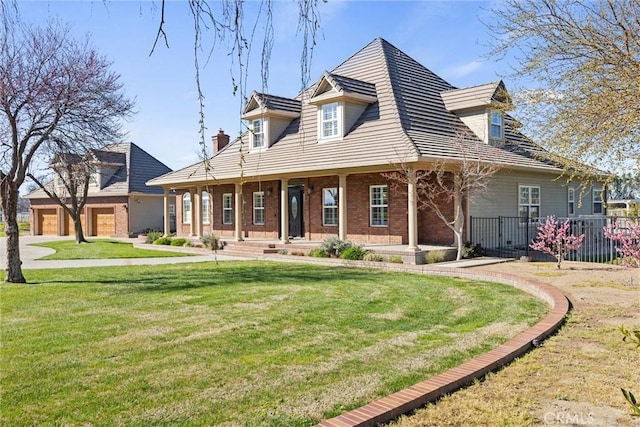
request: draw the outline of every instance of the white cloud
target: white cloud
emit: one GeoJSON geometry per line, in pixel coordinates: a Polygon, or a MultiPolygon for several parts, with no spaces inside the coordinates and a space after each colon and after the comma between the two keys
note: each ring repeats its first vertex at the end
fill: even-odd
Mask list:
{"type": "Polygon", "coordinates": [[[460,65],[452,67],[448,70],[447,74],[456,77],[464,77],[473,73],[480,70],[484,63],[483,61],[475,60],[470,62],[460,65]]]}

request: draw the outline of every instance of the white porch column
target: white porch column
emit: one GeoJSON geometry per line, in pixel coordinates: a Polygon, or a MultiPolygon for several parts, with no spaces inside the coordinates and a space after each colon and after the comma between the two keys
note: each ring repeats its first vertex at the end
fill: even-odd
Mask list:
{"type": "Polygon", "coordinates": [[[234,192],[234,199],[235,205],[234,209],[235,219],[235,238],[238,242],[243,240],[242,232],[243,234],[243,227],[242,223],[243,217],[243,203],[241,191],[241,185],[236,182],[234,192]]]}
{"type": "Polygon", "coordinates": [[[281,201],[281,239],[282,243],[289,243],[289,223],[288,200],[288,179],[280,179],[281,189],[280,195],[281,201]]]}
{"type": "Polygon", "coordinates": [[[339,177],[338,200],[338,230],[339,238],[343,240],[347,239],[347,174],[340,174],[339,177]]]}
{"type": "Polygon", "coordinates": [[[202,187],[197,187],[196,190],[195,205],[193,211],[193,218],[195,221],[195,228],[196,236],[202,237],[203,233],[202,208],[202,187]]]}
{"type": "Polygon", "coordinates": [[[195,201],[195,193],[193,189],[189,189],[188,191],[190,196],[190,203],[191,215],[189,227],[189,235],[194,237],[195,233],[195,217],[194,213],[195,201]]]}
{"type": "Polygon", "coordinates": [[[168,236],[170,233],[170,189],[164,189],[164,194],[163,198],[164,206],[164,222],[163,226],[164,236],[168,236]]]}
{"type": "Polygon", "coordinates": [[[410,170],[408,173],[408,207],[408,251],[415,251],[419,250],[418,244],[417,209],[417,199],[416,178],[416,174],[414,170],[410,170]]]}

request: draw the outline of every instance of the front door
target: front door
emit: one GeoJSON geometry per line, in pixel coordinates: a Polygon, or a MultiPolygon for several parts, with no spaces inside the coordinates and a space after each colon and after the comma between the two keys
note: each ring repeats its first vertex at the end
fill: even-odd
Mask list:
{"type": "Polygon", "coordinates": [[[289,237],[303,237],[303,187],[290,187],[288,190],[289,207],[288,205],[289,217],[289,237]]]}

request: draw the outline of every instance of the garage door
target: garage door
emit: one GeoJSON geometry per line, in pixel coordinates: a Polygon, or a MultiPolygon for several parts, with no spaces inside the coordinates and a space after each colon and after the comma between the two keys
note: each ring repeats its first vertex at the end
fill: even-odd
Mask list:
{"type": "Polygon", "coordinates": [[[110,236],[115,234],[115,217],[113,208],[92,208],[92,213],[93,235],[104,236],[110,236]]]}
{"type": "Polygon", "coordinates": [[[57,211],[54,207],[54,209],[43,209],[39,210],[38,226],[38,230],[40,235],[57,235],[57,211]]]}

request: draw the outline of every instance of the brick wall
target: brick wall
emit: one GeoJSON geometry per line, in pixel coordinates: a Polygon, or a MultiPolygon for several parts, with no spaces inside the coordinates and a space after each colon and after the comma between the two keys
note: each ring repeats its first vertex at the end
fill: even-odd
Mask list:
{"type": "MultiPolygon", "coordinates": [[[[357,243],[408,244],[408,213],[406,188],[402,186],[393,186],[391,181],[377,173],[348,175],[347,180],[347,238],[357,243]],[[388,185],[388,225],[383,227],[370,226],[370,189],[371,185],[388,185]]],[[[266,181],[261,183],[246,183],[243,188],[244,210],[243,238],[280,239],[280,181],[266,181]],[[253,224],[253,195],[255,191],[265,191],[265,225],[253,224]]],[[[320,241],[330,236],[338,236],[338,226],[323,226],[323,188],[337,188],[339,184],[338,176],[333,175],[292,181],[291,185],[305,185],[303,210],[305,238],[309,240],[320,241]]],[[[433,212],[427,209],[418,211],[418,244],[439,244],[450,245],[454,240],[453,234],[433,212]]],[[[234,184],[211,186],[213,209],[212,224],[203,224],[203,234],[211,233],[224,237],[234,237],[235,224],[223,224],[222,194],[234,192],[234,184]]],[[[189,236],[191,226],[182,223],[182,190],[177,197],[176,212],[178,235],[189,236]]],[[[447,215],[453,216],[453,204],[443,199],[442,206],[447,215]]]]}

